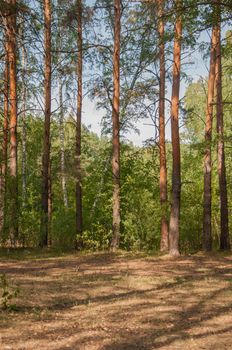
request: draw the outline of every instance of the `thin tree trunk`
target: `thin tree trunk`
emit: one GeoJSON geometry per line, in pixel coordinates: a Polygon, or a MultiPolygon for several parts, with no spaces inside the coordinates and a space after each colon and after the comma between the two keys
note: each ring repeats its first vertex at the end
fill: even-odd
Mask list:
{"type": "Polygon", "coordinates": [[[9,180],[9,197],[10,199],[9,204],[10,226],[10,236],[11,242],[15,244],[15,242],[18,237],[18,198],[17,167],[17,81],[16,64],[17,60],[16,45],[16,0],[10,0],[9,3],[12,7],[13,11],[11,15],[8,18],[8,30],[9,46],[8,44],[9,52],[9,94],[10,114],[9,131],[10,135],[10,139],[9,180]]]}
{"type": "Polygon", "coordinates": [[[179,232],[180,210],[181,179],[180,149],[179,128],[179,100],[180,80],[181,58],[182,25],[181,12],[182,0],[176,0],[178,15],[175,27],[174,52],[173,75],[172,95],[171,118],[172,147],[172,156],[173,160],[172,173],[172,198],[170,219],[169,232],[169,254],[172,256],[179,256],[179,232]]]}
{"type": "Polygon", "coordinates": [[[219,180],[220,202],[220,249],[223,250],[230,249],[229,231],[228,218],[228,201],[227,192],[226,169],[225,162],[224,139],[223,141],[224,135],[223,106],[222,95],[222,76],[221,53],[221,28],[220,9],[218,5],[218,13],[217,34],[216,67],[216,84],[217,108],[216,112],[217,118],[217,137],[218,135],[217,150],[218,174],[219,180]]]}
{"type": "Polygon", "coordinates": [[[25,81],[27,62],[26,55],[26,51],[24,43],[24,23],[21,23],[21,31],[22,61],[22,85],[23,83],[22,92],[22,101],[23,99],[22,108],[22,159],[22,206],[25,206],[26,200],[26,140],[27,136],[26,131],[26,100],[27,96],[26,81],[25,81]]]}
{"type": "Polygon", "coordinates": [[[44,92],[45,104],[45,116],[44,137],[43,154],[42,165],[43,169],[42,202],[42,207],[41,230],[41,239],[40,246],[47,246],[49,243],[49,232],[51,217],[51,189],[50,166],[50,130],[51,108],[51,5],[50,0],[44,0],[44,23],[45,27],[44,32],[45,62],[45,68],[44,92]]]}
{"type": "Polygon", "coordinates": [[[6,189],[7,167],[7,159],[8,137],[8,120],[9,114],[8,116],[9,110],[8,96],[9,80],[9,73],[8,50],[8,45],[7,34],[6,32],[5,47],[5,52],[6,50],[5,58],[5,62],[4,85],[4,115],[3,130],[2,153],[1,173],[0,182],[0,235],[2,239],[2,237],[5,225],[5,205],[6,189]]]}
{"type": "Polygon", "coordinates": [[[65,171],[65,148],[64,141],[65,137],[64,130],[64,116],[63,103],[63,99],[62,82],[61,73],[59,73],[59,94],[60,114],[60,153],[61,151],[60,158],[61,180],[63,198],[64,206],[68,208],[68,199],[66,182],[65,171]]]}
{"type": "Polygon", "coordinates": [[[112,141],[113,145],[112,162],[113,186],[113,216],[112,231],[111,250],[114,251],[119,247],[120,237],[120,134],[120,123],[119,119],[120,107],[120,32],[121,28],[120,19],[121,15],[120,0],[114,0],[115,21],[114,30],[114,43],[113,66],[113,108],[112,113],[113,133],[113,137],[112,141]]]}
{"type": "MultiPolygon", "coordinates": [[[[65,170],[66,170],[65,165],[65,127],[64,116],[63,95],[63,91],[62,70],[62,56],[61,52],[58,56],[58,60],[60,65],[60,69],[58,71],[58,78],[59,100],[60,111],[59,120],[59,124],[60,130],[59,128],[60,144],[60,163],[61,179],[61,183],[63,199],[64,206],[67,208],[68,206],[68,197],[66,181],[65,170]]],[[[57,41],[58,51],[62,51],[62,24],[59,18],[58,20],[58,39],[57,41]]],[[[58,7],[62,6],[62,1],[58,0],[58,7]]]]}
{"type": "Polygon", "coordinates": [[[166,157],[165,134],[165,58],[164,29],[163,14],[164,4],[163,0],[159,0],[158,5],[158,12],[159,20],[158,24],[159,42],[159,56],[160,70],[159,93],[159,143],[160,165],[160,192],[161,214],[161,235],[160,250],[163,252],[168,250],[168,230],[167,207],[167,176],[166,157]]]}
{"type": "Polygon", "coordinates": [[[78,22],[77,33],[77,46],[78,50],[77,61],[77,82],[78,86],[77,105],[77,109],[76,132],[76,169],[77,173],[76,186],[76,231],[77,233],[76,248],[82,248],[82,233],[83,227],[82,204],[82,189],[81,166],[81,129],[82,107],[82,0],[77,0],[77,18],[78,22]]]}
{"type": "Polygon", "coordinates": [[[207,102],[206,113],[205,136],[205,144],[204,167],[204,191],[203,214],[203,238],[202,245],[204,251],[210,251],[212,248],[211,222],[212,191],[211,190],[212,165],[211,154],[212,129],[213,119],[213,103],[214,99],[215,77],[216,56],[217,34],[217,27],[214,23],[212,30],[212,36],[210,56],[210,66],[208,82],[208,87],[207,102]]]}

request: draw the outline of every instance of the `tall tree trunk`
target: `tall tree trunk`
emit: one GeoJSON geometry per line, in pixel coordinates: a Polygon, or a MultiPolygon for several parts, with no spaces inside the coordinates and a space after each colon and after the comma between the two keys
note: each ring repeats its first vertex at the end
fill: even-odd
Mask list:
{"type": "Polygon", "coordinates": [[[45,64],[44,96],[45,102],[45,116],[44,137],[43,154],[42,165],[43,169],[42,200],[42,207],[41,230],[41,239],[40,246],[47,246],[49,243],[49,232],[51,217],[51,195],[50,156],[50,130],[51,108],[51,5],[50,0],[44,0],[44,26],[45,24],[44,32],[45,64]]]}
{"type": "Polygon", "coordinates": [[[61,178],[61,182],[63,198],[63,202],[65,207],[68,207],[68,199],[66,182],[65,171],[65,148],[64,141],[65,137],[64,130],[64,118],[63,99],[63,95],[62,82],[61,73],[59,73],[59,83],[58,81],[59,87],[59,94],[60,114],[60,160],[61,178]]]}
{"type": "Polygon", "coordinates": [[[179,232],[180,210],[181,179],[180,158],[180,150],[179,127],[179,101],[180,79],[181,57],[182,24],[181,11],[182,4],[182,0],[176,0],[177,12],[177,19],[175,27],[174,52],[173,75],[171,115],[171,123],[172,145],[172,156],[173,160],[172,171],[172,198],[170,219],[169,234],[169,254],[172,256],[179,256],[179,232]]]}
{"type": "Polygon", "coordinates": [[[25,206],[26,198],[26,136],[27,138],[26,129],[26,105],[27,91],[25,77],[26,79],[26,72],[27,62],[26,51],[24,41],[24,27],[23,18],[21,25],[20,24],[21,34],[21,46],[22,68],[22,206],[25,206]]]}
{"type": "Polygon", "coordinates": [[[215,80],[216,53],[217,37],[217,27],[214,23],[212,30],[212,35],[210,57],[210,66],[208,82],[207,104],[206,111],[205,136],[205,144],[204,167],[204,191],[203,214],[203,237],[202,246],[204,251],[210,251],[212,248],[211,222],[211,204],[212,200],[211,185],[212,170],[211,149],[212,133],[213,111],[215,80]]]}
{"type": "Polygon", "coordinates": [[[163,16],[164,4],[163,0],[158,0],[158,15],[159,19],[158,22],[159,44],[159,58],[160,70],[159,93],[159,144],[160,166],[160,192],[161,214],[161,234],[160,251],[168,251],[168,230],[167,207],[167,176],[166,157],[165,134],[165,58],[164,29],[164,22],[162,16],[163,16]]]}
{"type": "Polygon", "coordinates": [[[5,222],[5,205],[6,189],[7,167],[7,159],[8,137],[8,121],[9,105],[8,101],[9,97],[8,95],[9,81],[9,73],[8,50],[8,43],[7,34],[6,32],[5,47],[5,62],[4,85],[4,115],[3,130],[2,153],[1,171],[0,184],[0,238],[2,238],[3,230],[4,232],[5,222]]]}
{"type": "Polygon", "coordinates": [[[216,87],[217,107],[216,111],[217,119],[217,137],[218,135],[217,150],[218,174],[219,180],[220,202],[220,249],[223,250],[230,249],[229,231],[228,218],[228,201],[227,192],[226,169],[225,162],[224,139],[223,141],[224,135],[223,106],[222,93],[222,75],[221,52],[221,19],[220,8],[219,5],[217,9],[218,13],[217,34],[216,59],[216,87]]]}
{"type": "Polygon", "coordinates": [[[83,227],[82,204],[82,190],[81,167],[81,129],[82,107],[82,0],[77,0],[77,18],[78,22],[77,33],[77,46],[78,50],[77,59],[77,82],[78,86],[77,103],[77,109],[76,132],[76,169],[77,173],[76,186],[76,234],[77,232],[76,248],[81,248],[82,244],[82,233],[83,227]]]}
{"type": "MultiPolygon", "coordinates": [[[[59,101],[60,110],[59,119],[59,126],[60,148],[60,163],[61,179],[61,183],[63,199],[64,206],[67,208],[68,206],[68,197],[66,181],[65,170],[65,125],[64,116],[63,95],[63,88],[62,73],[63,75],[62,68],[62,53],[61,55],[62,47],[62,23],[60,19],[58,17],[58,33],[57,48],[60,53],[58,55],[58,59],[60,67],[60,69],[58,69],[58,79],[59,101]]],[[[58,7],[61,8],[62,4],[62,0],[58,0],[58,7]]]]}
{"type": "Polygon", "coordinates": [[[121,26],[120,19],[121,15],[120,0],[114,0],[115,21],[114,30],[114,43],[113,66],[113,107],[112,112],[113,134],[112,142],[113,144],[112,163],[113,185],[113,214],[112,231],[111,250],[114,251],[119,247],[120,237],[120,123],[119,119],[120,107],[120,34],[121,26]]]}
{"type": "Polygon", "coordinates": [[[16,0],[9,0],[9,3],[12,7],[12,14],[8,18],[8,30],[9,46],[8,44],[9,52],[9,93],[10,115],[9,129],[10,139],[9,169],[9,197],[10,199],[9,204],[10,226],[10,236],[11,242],[15,243],[15,242],[18,237],[18,203],[17,162],[17,81],[16,64],[17,60],[16,45],[16,0]]]}

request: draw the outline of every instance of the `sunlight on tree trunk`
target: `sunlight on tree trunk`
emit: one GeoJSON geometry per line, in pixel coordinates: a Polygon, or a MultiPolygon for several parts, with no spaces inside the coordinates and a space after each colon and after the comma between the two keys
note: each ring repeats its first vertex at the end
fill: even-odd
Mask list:
{"type": "Polygon", "coordinates": [[[213,23],[211,44],[210,59],[210,66],[208,82],[207,106],[206,111],[205,134],[205,144],[204,167],[204,191],[203,214],[203,239],[202,243],[204,251],[210,251],[212,248],[212,236],[211,227],[212,205],[212,192],[211,188],[212,170],[212,161],[211,150],[212,134],[213,112],[214,93],[215,81],[216,52],[217,38],[217,26],[213,23]]]}
{"type": "Polygon", "coordinates": [[[4,230],[5,226],[5,215],[6,193],[6,188],[7,170],[7,166],[8,158],[7,160],[8,138],[8,129],[9,107],[9,98],[8,94],[9,84],[9,71],[8,50],[8,46],[7,31],[5,31],[5,61],[4,84],[4,114],[3,129],[2,152],[1,168],[0,185],[0,240],[3,239],[4,230]]]}
{"type": "Polygon", "coordinates": [[[177,19],[175,27],[174,52],[173,75],[172,96],[171,103],[172,101],[171,110],[171,121],[172,143],[172,156],[173,160],[172,173],[172,198],[170,219],[169,232],[169,254],[172,256],[179,256],[179,231],[180,209],[181,180],[180,157],[180,150],[179,127],[179,100],[180,80],[181,58],[181,51],[182,29],[181,9],[182,5],[182,0],[176,0],[177,10],[177,19]]]}
{"type": "Polygon", "coordinates": [[[24,30],[25,31],[24,25],[23,21],[25,20],[23,17],[22,23],[20,23],[21,54],[22,72],[22,117],[21,115],[22,121],[22,174],[22,206],[25,206],[26,202],[26,153],[26,136],[27,138],[26,129],[26,111],[27,105],[26,101],[27,97],[26,79],[27,59],[25,46],[24,42],[25,38],[24,30]]]}
{"type": "Polygon", "coordinates": [[[10,225],[9,229],[10,231],[10,238],[12,243],[15,244],[18,237],[18,183],[17,154],[17,81],[16,66],[17,62],[16,41],[17,30],[16,21],[16,0],[12,0],[9,2],[13,9],[12,13],[8,19],[8,30],[9,46],[8,44],[9,52],[9,102],[10,110],[9,133],[10,142],[9,163],[9,179],[8,183],[9,191],[9,196],[10,200],[9,203],[10,225]]]}

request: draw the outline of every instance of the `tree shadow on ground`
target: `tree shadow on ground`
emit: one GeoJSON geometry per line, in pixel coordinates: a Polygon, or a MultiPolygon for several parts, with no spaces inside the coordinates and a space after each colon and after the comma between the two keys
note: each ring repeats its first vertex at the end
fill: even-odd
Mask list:
{"type": "MultiPolygon", "coordinates": [[[[28,318],[34,341],[40,342],[42,339],[47,342],[47,348],[40,343],[39,349],[53,349],[57,350],[78,349],[124,350],[137,349],[174,349],[175,344],[182,344],[180,349],[187,349],[192,342],[209,340],[204,349],[222,349],[222,338],[230,333],[232,316],[232,269],[230,257],[211,257],[205,256],[163,260],[154,258],[142,259],[135,258],[128,261],[125,257],[112,256],[108,254],[104,256],[72,258],[61,261],[37,261],[33,267],[27,262],[20,262],[22,269],[15,272],[13,264],[8,272],[21,280],[26,279],[25,286],[29,285],[40,268],[44,271],[46,280],[37,275],[33,288],[40,291],[40,297],[43,301],[43,305],[39,306],[35,304],[30,305],[28,297],[33,298],[33,293],[22,299],[17,312],[8,317],[9,323],[0,325],[3,331],[8,327],[16,328],[21,326],[20,342],[27,344],[30,331],[24,317],[28,318]],[[217,340],[220,347],[211,348],[212,336],[217,340]],[[227,316],[228,322],[220,323],[227,316]],[[37,328],[42,325],[42,329],[37,328]],[[53,346],[51,340],[55,342],[53,346]]],[[[10,343],[16,342],[18,332],[6,336],[10,343]]],[[[232,349],[232,341],[228,341],[228,348],[232,349]]],[[[198,349],[197,344],[193,349],[198,349]]]]}

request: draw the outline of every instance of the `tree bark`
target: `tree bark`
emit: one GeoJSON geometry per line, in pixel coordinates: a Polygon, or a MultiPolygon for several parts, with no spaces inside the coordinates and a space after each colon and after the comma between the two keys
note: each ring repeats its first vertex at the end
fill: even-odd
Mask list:
{"type": "Polygon", "coordinates": [[[181,58],[182,23],[181,12],[182,0],[176,0],[177,12],[177,18],[175,28],[174,51],[173,76],[172,94],[171,103],[172,101],[171,110],[171,124],[172,146],[172,156],[173,160],[172,171],[172,198],[170,219],[169,232],[169,254],[172,256],[179,256],[179,232],[180,210],[181,181],[180,147],[179,130],[179,102],[180,80],[181,58]]]}
{"type": "Polygon", "coordinates": [[[211,218],[212,202],[211,180],[212,176],[212,166],[211,147],[212,135],[213,113],[214,92],[215,84],[215,77],[216,57],[217,35],[217,26],[213,23],[212,32],[211,46],[210,57],[210,66],[208,82],[207,104],[206,111],[205,136],[205,144],[204,167],[204,191],[203,214],[203,234],[202,247],[204,251],[210,251],[212,248],[211,218]]]}
{"type": "Polygon", "coordinates": [[[26,80],[25,82],[26,75],[27,59],[25,46],[24,41],[24,25],[23,20],[20,25],[21,37],[21,47],[22,69],[22,206],[25,206],[26,200],[26,136],[27,138],[26,129],[26,101],[27,95],[26,80]]]}
{"type": "Polygon", "coordinates": [[[111,250],[114,251],[119,247],[120,237],[120,134],[120,123],[119,119],[120,109],[120,32],[121,28],[120,19],[121,15],[120,0],[114,0],[115,21],[114,30],[114,42],[113,65],[113,104],[112,115],[113,133],[112,142],[113,146],[112,161],[113,187],[113,216],[112,231],[111,250]]]}
{"type": "Polygon", "coordinates": [[[8,135],[9,101],[8,91],[9,87],[9,67],[8,50],[8,46],[7,31],[5,34],[5,61],[4,84],[4,114],[3,129],[2,152],[1,172],[0,183],[0,238],[2,239],[3,234],[5,225],[5,209],[6,189],[7,167],[7,159],[8,139],[8,135]]]}
{"type": "Polygon", "coordinates": [[[42,166],[43,170],[42,175],[43,179],[42,188],[42,207],[41,230],[41,239],[40,246],[47,246],[49,243],[49,238],[50,234],[49,232],[51,217],[51,184],[50,171],[51,167],[50,160],[50,130],[51,108],[51,5],[50,0],[44,0],[44,46],[45,50],[44,73],[45,77],[44,82],[44,90],[45,108],[44,112],[45,116],[44,135],[43,153],[42,166]]]}
{"type": "Polygon", "coordinates": [[[81,248],[83,244],[82,239],[83,224],[82,205],[82,187],[81,164],[81,130],[82,108],[82,97],[83,99],[82,92],[82,57],[83,53],[82,52],[82,0],[77,0],[77,19],[78,23],[77,30],[77,47],[78,51],[77,58],[77,81],[78,87],[77,102],[76,139],[76,170],[77,174],[76,183],[76,231],[77,235],[76,244],[76,248],[81,248]]]}
{"type": "Polygon", "coordinates": [[[217,134],[218,138],[217,147],[217,163],[219,183],[220,199],[220,249],[225,250],[230,249],[229,231],[228,218],[228,199],[227,192],[226,169],[225,162],[224,139],[223,100],[222,99],[222,75],[221,52],[221,18],[220,9],[219,5],[217,9],[218,13],[217,34],[216,59],[216,92],[217,102],[216,106],[217,126],[217,134]]]}
{"type": "Polygon", "coordinates": [[[167,207],[167,177],[166,156],[165,133],[165,70],[165,55],[164,32],[164,22],[162,17],[163,15],[164,4],[163,0],[158,0],[158,23],[159,45],[159,59],[160,69],[159,92],[159,146],[160,168],[160,183],[159,181],[160,189],[161,217],[161,237],[160,248],[161,252],[168,251],[168,230],[167,207]]]}
{"type": "Polygon", "coordinates": [[[10,141],[9,164],[9,182],[8,180],[9,188],[9,206],[10,223],[9,232],[11,241],[14,245],[18,237],[18,186],[17,179],[18,175],[17,162],[17,81],[16,64],[17,60],[16,43],[16,33],[17,29],[16,22],[16,0],[9,0],[9,4],[11,5],[13,10],[8,19],[8,32],[9,46],[8,44],[9,52],[9,103],[10,109],[9,134],[10,141]]]}
{"type": "MultiPolygon", "coordinates": [[[[58,17],[58,29],[57,48],[59,53],[58,56],[59,65],[58,74],[58,79],[59,101],[60,110],[59,117],[59,126],[60,148],[60,160],[61,182],[61,186],[62,190],[63,200],[64,207],[68,208],[68,197],[66,181],[66,177],[65,170],[66,172],[65,161],[65,123],[64,116],[63,93],[63,86],[62,73],[63,75],[62,68],[62,33],[62,22],[58,17]]],[[[61,8],[62,4],[62,0],[58,0],[58,7],[61,8]]]]}

